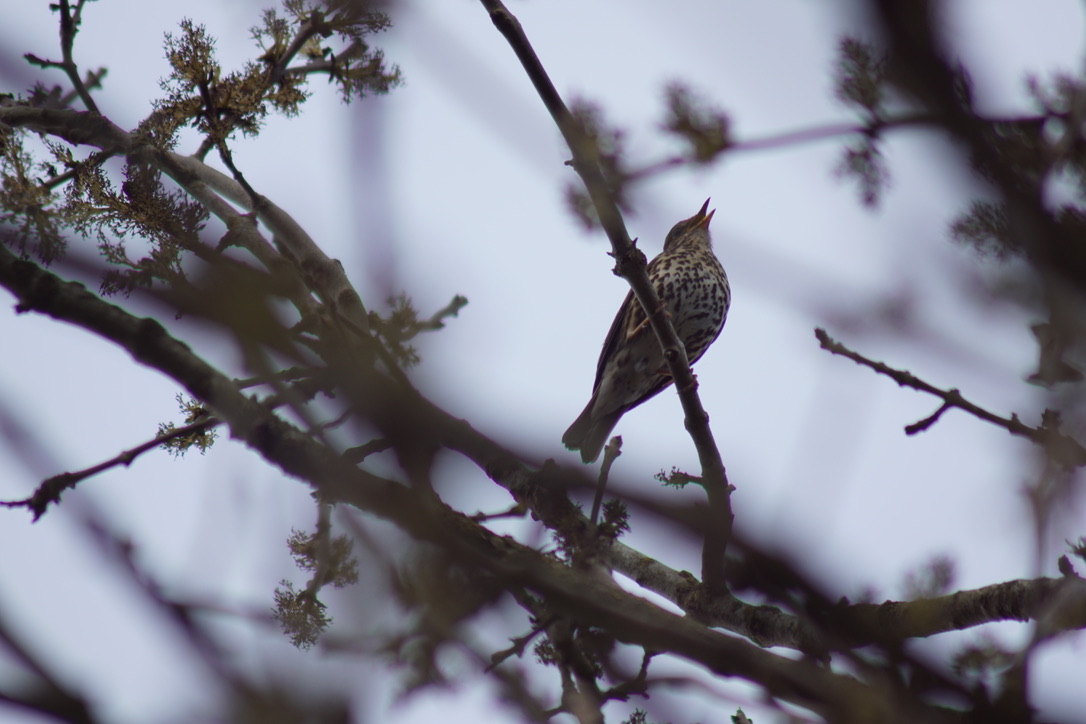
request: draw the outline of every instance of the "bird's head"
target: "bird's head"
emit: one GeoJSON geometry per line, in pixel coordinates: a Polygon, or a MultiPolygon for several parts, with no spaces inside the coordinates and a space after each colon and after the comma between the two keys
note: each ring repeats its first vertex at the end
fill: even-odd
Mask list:
{"type": "Polygon", "coordinates": [[[676,224],[668,233],[664,245],[664,251],[669,251],[680,246],[695,245],[703,245],[710,246],[711,242],[708,227],[716,209],[707,212],[710,199],[707,199],[697,214],[676,224]]]}

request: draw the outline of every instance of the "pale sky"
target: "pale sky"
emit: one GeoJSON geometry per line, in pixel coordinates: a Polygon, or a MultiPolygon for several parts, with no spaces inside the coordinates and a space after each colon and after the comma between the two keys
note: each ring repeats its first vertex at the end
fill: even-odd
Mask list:
{"type": "MultiPolygon", "coordinates": [[[[710,169],[672,171],[638,188],[627,226],[649,256],[659,252],[667,229],[712,197],[714,245],[731,278],[734,305],[722,336],[694,369],[733,485],[738,530],[800,561],[838,595],[900,598],[905,575],[942,554],[955,560],[957,589],[1055,573],[1063,540],[1086,534],[1081,494],[1054,524],[1041,572],[1033,568],[1035,549],[1023,492],[1037,462],[1028,444],[956,410],[914,438],[901,428],[934,412],[938,402],[820,350],[811,330],[817,325],[860,352],[1036,426],[1048,394],[1023,382],[1037,362],[1028,316],[971,300],[963,280],[994,271],[948,241],[947,225],[980,188],[964,174],[956,149],[939,136],[916,130],[894,133],[885,151],[893,181],[877,211],[860,208],[854,186],[833,177],[843,139],[728,156],[710,169]],[[905,337],[878,327],[878,309],[906,307],[913,332],[905,337]]],[[[604,235],[584,232],[563,206],[563,188],[575,180],[558,134],[507,45],[476,1],[414,2],[395,6],[392,31],[374,40],[403,71],[406,84],[388,96],[345,107],[323,82],[299,119],[271,119],[259,140],[238,139],[234,158],[257,189],[291,213],[329,254],[341,260],[367,305],[378,309],[389,294],[406,291],[426,316],[460,293],[471,302],[444,330],[419,340],[423,363],[412,376],[431,399],[492,437],[537,456],[577,464],[559,438],[587,401],[601,343],[628,287],[613,274],[604,235]]],[[[208,454],[177,461],[160,452],[85,483],[34,526],[23,511],[0,511],[0,546],[10,552],[0,573],[0,614],[19,622],[67,676],[118,723],[199,720],[208,682],[177,637],[145,607],[79,528],[81,514],[94,509],[137,546],[139,561],[175,596],[265,612],[280,578],[303,583],[283,544],[292,527],[311,529],[315,520],[307,490],[224,437],[208,454]]],[[[678,79],[730,114],[738,141],[856,119],[833,99],[830,74],[840,34],[865,31],[851,5],[779,0],[675,3],[555,0],[510,4],[566,102],[580,96],[600,104],[608,121],[624,128],[633,162],[651,162],[677,150],[659,131],[665,85],[678,79]]],[[[0,366],[0,409],[21,418],[45,452],[31,465],[0,439],[0,498],[24,497],[46,476],[95,464],[154,435],[158,422],[176,419],[175,384],[100,340],[47,319],[13,314],[11,299],[0,292],[0,333],[9,352],[0,366]]],[[[82,66],[110,68],[98,101],[104,113],[128,129],[147,113],[166,69],[161,40],[185,15],[207,26],[228,69],[253,56],[247,30],[259,20],[257,3],[147,0],[139,3],[89,3],[75,53],[82,66]]],[[[1029,113],[1024,75],[1080,71],[1084,57],[1081,2],[974,0],[955,3],[949,23],[984,110],[993,114],[1029,113]]],[[[515,711],[492,708],[487,680],[471,672],[467,687],[392,704],[389,686],[360,687],[379,672],[318,652],[296,652],[276,633],[225,617],[215,623],[246,668],[269,678],[312,676],[315,686],[356,685],[372,719],[391,722],[518,721],[515,711]]],[[[666,497],[651,476],[663,468],[698,469],[676,396],[670,390],[623,418],[624,453],[612,475],[666,497]]],[[[1086,710],[1085,660],[1081,634],[1048,645],[1032,675],[1043,717],[1066,720],[1086,710]]],[[[44,0],[0,8],[2,68],[25,52],[57,58],[57,24],[44,0]]],[[[469,512],[503,509],[509,497],[476,470],[449,455],[442,497],[469,512]]],[[[636,522],[626,542],[674,567],[697,571],[699,554],[636,522]]],[[[233,348],[193,324],[171,327],[234,376],[244,375],[233,348]]],[[[1029,635],[1024,626],[1002,624],[915,644],[942,653],[989,634],[1013,646],[1029,635]]],[[[662,710],[680,701],[688,721],[720,721],[715,701],[683,691],[659,696],[662,710]]],[[[331,595],[332,614],[349,626],[369,620],[349,612],[364,594],[331,595]]],[[[751,690],[716,683],[761,722],[751,710],[751,690]]],[[[558,678],[548,671],[533,685],[558,697],[558,678]]],[[[376,620],[394,620],[377,596],[365,601],[376,620]]],[[[507,531],[525,535],[529,524],[511,523],[507,531]]],[[[391,546],[398,535],[378,526],[391,546]]]]}

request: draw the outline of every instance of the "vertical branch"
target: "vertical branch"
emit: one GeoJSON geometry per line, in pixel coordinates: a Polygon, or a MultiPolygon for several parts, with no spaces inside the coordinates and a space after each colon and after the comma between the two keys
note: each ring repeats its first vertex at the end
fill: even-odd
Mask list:
{"type": "Polygon", "coordinates": [[[601,465],[591,513],[590,520],[593,525],[597,524],[610,470],[614,462],[621,454],[622,437],[614,436],[604,448],[604,459],[601,465]]]}
{"type": "Polygon", "coordinates": [[[62,67],[69,78],[76,92],[84,104],[87,110],[97,114],[99,110],[82,79],[73,58],[74,39],[81,21],[81,16],[84,0],[77,0],[74,12],[70,6],[69,0],[61,0],[59,7],[61,16],[60,23],[60,37],[63,56],[62,67]]]}
{"type": "Polygon", "coordinates": [[[527,38],[519,22],[500,0],[480,0],[494,24],[510,45],[563,136],[573,155],[572,165],[583,181],[610,242],[616,263],[616,273],[626,279],[643,308],[660,343],[684,410],[686,427],[697,449],[710,508],[710,516],[706,523],[702,565],[702,578],[712,591],[724,591],[724,556],[731,533],[733,517],[730,504],[730,488],[723,463],[708,423],[708,416],[697,394],[697,388],[683,344],[679,339],[648,277],[645,257],[630,239],[619,210],[600,165],[598,149],[568,110],[527,38]]]}

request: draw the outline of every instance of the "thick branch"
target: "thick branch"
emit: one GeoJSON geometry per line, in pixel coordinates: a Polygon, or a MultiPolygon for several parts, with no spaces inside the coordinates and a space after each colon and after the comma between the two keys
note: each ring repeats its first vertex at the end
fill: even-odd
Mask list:
{"type": "Polygon", "coordinates": [[[78,283],[64,281],[28,261],[21,260],[0,244],[0,282],[19,299],[18,312],[36,311],[79,326],[123,347],[140,363],[163,372],[179,383],[195,398],[207,404],[217,416],[230,425],[232,435],[240,438],[289,474],[319,483],[328,470],[331,453],[312,444],[300,431],[283,421],[266,407],[242,394],[235,383],[192,352],[188,346],[171,337],[156,320],[133,316],[121,308],[102,300],[78,283]]]}
{"type": "MultiPolygon", "coordinates": [[[[0,282],[20,298],[20,309],[38,311],[78,325],[120,344],[141,362],[170,375],[230,423],[232,434],[256,449],[266,460],[320,488],[324,499],[344,501],[392,521],[416,537],[453,549],[471,564],[485,567],[504,581],[542,593],[559,608],[585,623],[604,626],[624,641],[689,658],[722,675],[738,676],[762,683],[772,695],[832,716],[860,703],[890,722],[921,714],[917,702],[893,688],[868,687],[805,661],[782,659],[743,642],[706,629],[690,617],[676,617],[594,575],[573,568],[492,532],[419,491],[379,478],[350,465],[261,405],[246,398],[229,379],[215,371],[151,320],[137,318],[87,292],[81,285],[64,281],[0,247],[0,282]]],[[[441,434],[452,447],[468,450],[485,459],[489,475],[520,477],[522,463],[443,412],[424,428],[441,434]]],[[[573,507],[566,497],[548,490],[547,479],[537,474],[515,486],[548,516],[556,513],[546,505],[573,507]]],[[[415,397],[400,406],[411,419],[422,420],[413,404],[422,402],[415,397]]],[[[580,526],[591,528],[587,520],[578,513],[580,526]]],[[[923,716],[934,716],[933,710],[924,709],[923,716]]]]}
{"type": "Polygon", "coordinates": [[[337,310],[356,330],[364,332],[369,328],[367,313],[339,261],[329,258],[292,216],[263,196],[258,197],[259,203],[254,203],[249,194],[237,181],[194,158],[170,152],[159,152],[156,165],[184,187],[197,181],[236,204],[256,213],[262,222],[267,225],[283,252],[305,276],[308,285],[337,310]]]}
{"type": "Polygon", "coordinates": [[[839,675],[809,660],[793,660],[771,654],[745,642],[708,629],[689,618],[671,614],[641,598],[630,595],[612,583],[578,571],[487,530],[442,507],[438,517],[428,520],[429,531],[412,531],[417,535],[438,540],[464,558],[469,565],[484,565],[505,581],[517,583],[545,595],[551,605],[572,615],[581,623],[600,626],[622,641],[655,651],[672,653],[700,664],[718,675],[739,677],[757,682],[771,696],[807,707],[832,721],[846,720],[849,712],[868,711],[865,721],[895,722],[918,721],[954,721],[953,715],[928,705],[892,684],[868,686],[848,676],[839,675]]]}
{"type": "MultiPolygon", "coordinates": [[[[901,639],[925,637],[948,631],[963,630],[986,623],[1005,620],[1036,621],[1047,615],[1059,623],[1059,632],[1086,628],[1086,581],[1076,577],[1066,577],[1060,579],[1040,578],[1032,580],[1016,580],[932,598],[903,602],[886,602],[882,604],[856,604],[850,607],[858,622],[883,635],[893,636],[901,639]]],[[[854,642],[859,646],[870,643],[869,639],[854,642]]]]}
{"type": "MultiPolygon", "coordinates": [[[[93,113],[0,104],[0,122],[59,137],[74,145],[92,145],[112,154],[132,154],[136,159],[149,162],[169,176],[230,226],[238,215],[216,195],[257,213],[261,221],[268,226],[285,255],[304,276],[307,285],[338,312],[355,330],[365,332],[368,328],[368,315],[339,262],[328,257],[296,221],[279,207],[262,196],[256,205],[238,182],[194,158],[145,146],[137,146],[132,136],[105,118],[93,113]]],[[[261,244],[254,243],[247,246],[270,270],[281,267],[261,251],[261,244]]]]}
{"type": "Polygon", "coordinates": [[[244,396],[232,381],[211,367],[152,320],[137,318],[93,295],[77,283],[67,282],[0,247],[0,282],[19,298],[19,310],[40,312],[87,329],[125,348],[137,360],[172,377],[229,423],[232,435],[244,441],[271,463],[319,488],[326,500],[346,502],[390,520],[419,539],[436,543],[509,582],[545,594],[554,605],[587,623],[604,626],[623,641],[685,657],[723,675],[744,677],[764,685],[770,694],[827,714],[840,713],[859,702],[893,721],[892,712],[919,714],[916,703],[897,692],[874,689],[805,661],[793,661],[767,653],[750,644],[709,630],[689,619],[676,616],[615,586],[492,532],[419,491],[382,479],[343,462],[341,458],[278,417],[272,410],[244,396]]]}
{"type": "Polygon", "coordinates": [[[124,153],[131,147],[131,139],[129,134],[105,118],[94,113],[64,109],[38,108],[0,102],[0,122],[15,127],[24,127],[36,132],[56,136],[74,145],[91,145],[112,153],[124,153]]]}

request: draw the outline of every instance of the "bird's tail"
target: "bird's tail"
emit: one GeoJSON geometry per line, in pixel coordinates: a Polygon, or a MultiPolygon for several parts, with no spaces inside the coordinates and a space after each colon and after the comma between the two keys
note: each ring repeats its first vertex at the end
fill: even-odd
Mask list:
{"type": "Polygon", "coordinates": [[[562,442],[569,450],[579,450],[584,463],[594,462],[600,454],[610,434],[625,410],[611,413],[599,418],[592,416],[595,401],[593,397],[581,414],[563,435],[562,442]]]}

